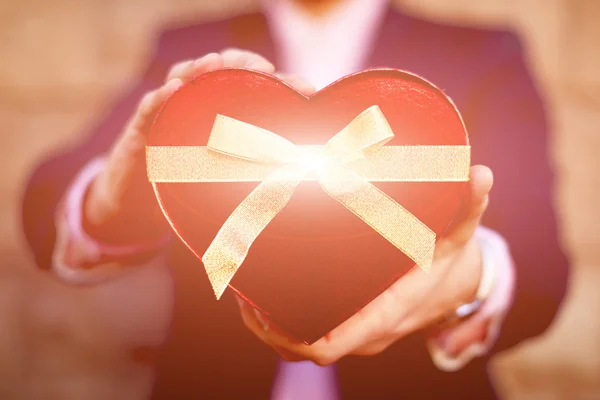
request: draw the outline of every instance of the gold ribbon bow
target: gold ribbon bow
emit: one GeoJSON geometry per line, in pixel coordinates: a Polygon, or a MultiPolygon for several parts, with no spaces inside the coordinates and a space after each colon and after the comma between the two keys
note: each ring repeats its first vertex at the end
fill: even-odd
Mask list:
{"type": "Polygon", "coordinates": [[[324,191],[361,219],[426,271],[431,267],[436,237],[434,232],[394,200],[374,186],[371,181],[399,182],[404,181],[468,181],[470,165],[470,146],[384,146],[394,135],[379,106],[372,106],[360,114],[323,146],[298,146],[271,132],[256,126],[217,114],[207,146],[147,146],[147,171],[150,182],[261,182],[241,203],[228,218],[202,257],[209,278],[217,299],[221,296],[245,258],[251,245],[268,224],[285,206],[302,180],[316,179],[324,191]]]}

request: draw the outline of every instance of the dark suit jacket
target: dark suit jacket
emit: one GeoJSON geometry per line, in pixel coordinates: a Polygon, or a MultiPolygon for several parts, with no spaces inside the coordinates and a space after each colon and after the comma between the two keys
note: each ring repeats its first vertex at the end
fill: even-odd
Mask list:
{"type": "MultiPolygon", "coordinates": [[[[566,292],[568,262],[559,247],[552,205],[552,176],[547,156],[548,134],[544,107],[525,63],[519,41],[513,33],[441,25],[390,11],[385,17],[376,43],[369,57],[367,67],[393,67],[415,72],[445,90],[461,111],[471,137],[473,162],[489,165],[495,174],[495,182],[484,224],[500,232],[508,241],[518,269],[515,303],[507,318],[495,351],[507,348],[544,331],[552,320],[566,292]]],[[[231,295],[215,302],[206,278],[196,259],[179,242],[173,242],[171,264],[175,271],[187,268],[188,278],[177,281],[177,297],[171,338],[158,356],[158,375],[153,397],[166,399],[209,398],[267,398],[276,362],[274,354],[243,327],[231,295]],[[189,271],[199,271],[192,279],[189,271]]],[[[44,162],[32,175],[23,202],[23,222],[26,235],[40,267],[49,268],[55,236],[53,217],[57,203],[78,170],[93,157],[108,150],[130,116],[143,93],[159,86],[172,63],[231,47],[250,49],[278,63],[278,53],[269,36],[265,19],[261,14],[249,14],[230,19],[167,31],[161,36],[154,58],[137,85],[114,105],[104,120],[92,130],[87,142],[78,148],[44,162]]],[[[381,355],[370,357],[348,357],[338,363],[344,398],[425,398],[465,398],[484,399],[493,397],[485,371],[485,359],[477,360],[459,372],[446,374],[435,369],[418,334],[399,341],[381,355]]]]}

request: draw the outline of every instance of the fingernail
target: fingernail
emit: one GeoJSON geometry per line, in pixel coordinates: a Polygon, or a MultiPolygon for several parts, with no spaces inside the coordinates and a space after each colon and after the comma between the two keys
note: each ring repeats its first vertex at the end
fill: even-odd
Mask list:
{"type": "Polygon", "coordinates": [[[181,79],[177,78],[173,78],[175,79],[170,80],[167,85],[172,89],[174,90],[177,89],[182,86],[183,83],[181,79]]]}
{"type": "Polygon", "coordinates": [[[251,69],[255,69],[261,71],[274,71],[275,68],[273,64],[264,61],[258,60],[253,60],[255,61],[251,61],[245,65],[246,68],[251,69]]]}
{"type": "Polygon", "coordinates": [[[253,310],[257,319],[261,324],[264,330],[267,331],[269,330],[269,323],[267,318],[261,313],[258,310],[254,309],[253,310]]]}
{"type": "Polygon", "coordinates": [[[236,301],[239,307],[242,307],[244,304],[244,300],[236,294],[235,293],[234,298],[236,301]]]}

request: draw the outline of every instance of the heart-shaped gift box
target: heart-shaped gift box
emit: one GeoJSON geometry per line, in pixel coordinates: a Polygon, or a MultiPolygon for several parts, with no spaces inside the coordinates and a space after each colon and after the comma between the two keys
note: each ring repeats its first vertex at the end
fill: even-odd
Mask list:
{"type": "MultiPolygon", "coordinates": [[[[157,115],[148,138],[148,172],[161,208],[176,234],[205,265],[218,295],[227,285],[290,335],[308,344],[314,342],[358,311],[414,267],[416,257],[381,233],[401,225],[412,217],[431,232],[433,241],[447,230],[465,198],[469,163],[468,137],[461,117],[454,105],[442,91],[420,77],[403,71],[388,69],[370,70],[347,76],[308,98],[273,76],[243,69],[223,69],[201,75],[179,89],[165,102],[157,115]],[[285,139],[303,148],[324,145],[340,131],[357,135],[349,144],[357,143],[374,130],[391,131],[392,135],[374,147],[389,174],[402,177],[394,180],[377,170],[378,165],[349,172],[342,157],[335,160],[338,169],[371,191],[366,197],[346,190],[346,183],[340,184],[344,193],[335,195],[309,173],[303,174],[288,194],[294,192],[275,211],[266,209],[278,202],[278,182],[254,202],[246,200],[271,174],[287,169],[281,158],[282,148],[269,146],[269,138],[285,139]],[[252,218],[271,212],[267,225],[248,240],[246,229],[252,231],[252,218]],[[247,152],[275,160],[266,169],[247,152]],[[229,256],[240,259],[241,266],[230,266],[229,256]],[[236,217],[232,214],[244,202],[246,209],[236,217]],[[234,279],[214,277],[218,269],[234,279]],[[398,219],[395,208],[409,215],[398,219]],[[381,151],[399,150],[386,158],[381,151]],[[207,255],[214,245],[210,269],[207,255]],[[228,237],[215,246],[217,235],[228,237]],[[218,149],[208,148],[209,136],[218,149]],[[235,253],[251,244],[246,254],[235,253]],[[351,203],[358,198],[358,212],[351,203]]],[[[410,225],[396,236],[419,249],[421,237],[410,225]]],[[[359,153],[369,162],[370,152],[359,153]]]]}

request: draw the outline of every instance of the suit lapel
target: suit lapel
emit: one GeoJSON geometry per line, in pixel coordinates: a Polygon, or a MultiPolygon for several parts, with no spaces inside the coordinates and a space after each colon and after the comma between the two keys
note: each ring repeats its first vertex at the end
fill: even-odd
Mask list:
{"type": "Polygon", "coordinates": [[[225,36],[225,42],[232,47],[252,51],[263,56],[270,61],[278,65],[279,61],[276,47],[270,33],[267,19],[265,15],[257,12],[236,17],[224,22],[222,34],[225,36]]]}
{"type": "Polygon", "coordinates": [[[378,33],[372,45],[372,49],[365,63],[364,68],[375,68],[382,67],[403,69],[403,64],[412,57],[408,54],[410,51],[410,38],[414,36],[414,31],[417,25],[416,20],[389,7],[380,24],[378,33]]]}

